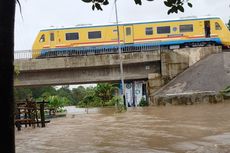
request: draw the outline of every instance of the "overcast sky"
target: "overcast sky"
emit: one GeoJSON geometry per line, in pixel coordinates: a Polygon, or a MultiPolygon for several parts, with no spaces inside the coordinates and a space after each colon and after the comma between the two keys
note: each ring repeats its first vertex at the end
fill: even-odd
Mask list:
{"type": "MultiPolygon", "coordinates": [[[[20,14],[18,4],[16,9],[15,30],[15,50],[30,50],[37,33],[42,29],[46,28],[55,27],[67,27],[76,25],[81,24],[109,24],[115,22],[114,1],[110,0],[110,5],[103,7],[103,11],[92,11],[90,4],[84,3],[80,0],[20,0],[22,8],[22,14],[20,14]]],[[[207,16],[205,15],[220,16],[226,23],[229,19],[230,15],[230,0],[190,0],[193,4],[193,8],[185,7],[185,13],[180,13],[171,15],[167,15],[167,11],[168,9],[163,3],[164,0],[156,0],[152,2],[147,2],[146,0],[142,0],[144,5],[140,6],[134,4],[134,0],[118,0],[117,4],[118,6],[118,14],[120,22],[125,22],[146,21],[168,19],[172,19],[189,16],[207,16]]]]}

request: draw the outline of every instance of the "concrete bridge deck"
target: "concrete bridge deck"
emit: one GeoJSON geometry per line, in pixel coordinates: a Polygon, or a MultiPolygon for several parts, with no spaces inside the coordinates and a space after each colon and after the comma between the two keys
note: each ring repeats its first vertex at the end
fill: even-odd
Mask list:
{"type": "MultiPolygon", "coordinates": [[[[120,60],[118,54],[105,54],[101,55],[95,55],[81,56],[58,58],[39,59],[15,60],[15,66],[19,67],[20,74],[16,77],[15,82],[15,87],[26,86],[51,85],[74,84],[94,83],[103,82],[120,81],[120,60]]],[[[124,53],[123,56],[122,61],[124,69],[124,78],[127,80],[137,80],[141,79],[143,80],[148,79],[148,73],[160,73],[160,51],[149,51],[147,52],[142,52],[124,53]]]]}

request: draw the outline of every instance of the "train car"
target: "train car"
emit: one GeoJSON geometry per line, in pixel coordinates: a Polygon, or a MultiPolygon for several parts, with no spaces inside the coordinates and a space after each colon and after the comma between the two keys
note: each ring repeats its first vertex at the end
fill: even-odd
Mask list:
{"type": "Polygon", "coordinates": [[[141,22],[120,24],[117,26],[116,24],[110,25],[88,26],[79,26],[67,28],[44,29],[39,32],[34,42],[32,49],[32,58],[39,58],[84,55],[92,54],[117,53],[118,47],[118,34],[117,29],[119,29],[121,51],[126,52],[148,50],[153,50],[160,47],[167,47],[171,48],[188,47],[211,45],[220,45],[230,47],[230,32],[220,17],[196,17],[194,18],[189,18],[170,20],[146,22],[141,22]]]}

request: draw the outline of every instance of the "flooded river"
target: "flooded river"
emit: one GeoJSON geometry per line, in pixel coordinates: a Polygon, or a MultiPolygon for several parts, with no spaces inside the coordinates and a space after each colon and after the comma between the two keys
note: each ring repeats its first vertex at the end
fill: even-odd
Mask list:
{"type": "Polygon", "coordinates": [[[76,113],[73,108],[69,108],[69,112],[66,117],[52,119],[50,123],[44,128],[24,128],[20,131],[15,131],[16,137],[16,152],[19,153],[230,153],[230,102],[226,103],[212,104],[204,104],[188,106],[165,106],[157,107],[135,108],[129,108],[127,112],[116,114],[114,108],[94,109],[89,109],[88,115],[84,109],[79,109],[76,113]]]}

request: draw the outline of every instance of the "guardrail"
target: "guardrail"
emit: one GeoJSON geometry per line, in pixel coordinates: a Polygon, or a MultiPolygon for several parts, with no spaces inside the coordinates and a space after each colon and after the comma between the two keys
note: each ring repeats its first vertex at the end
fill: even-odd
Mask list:
{"type": "MultiPolygon", "coordinates": [[[[118,54],[118,46],[114,45],[115,46],[107,46],[87,47],[83,47],[67,48],[47,49],[41,50],[43,51],[38,50],[37,53],[34,50],[33,53],[34,55],[38,54],[37,58],[44,58],[61,57],[76,56],[87,55],[106,54],[118,54]]],[[[148,51],[158,51],[162,49],[159,42],[153,42],[155,43],[141,44],[127,44],[121,45],[121,49],[123,53],[137,52],[148,51]]],[[[32,50],[19,50],[14,52],[14,59],[31,59],[32,57],[32,50]]]]}

